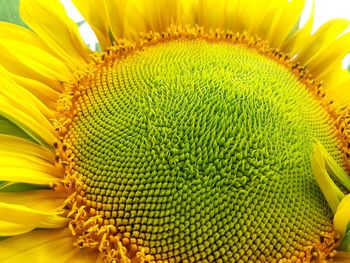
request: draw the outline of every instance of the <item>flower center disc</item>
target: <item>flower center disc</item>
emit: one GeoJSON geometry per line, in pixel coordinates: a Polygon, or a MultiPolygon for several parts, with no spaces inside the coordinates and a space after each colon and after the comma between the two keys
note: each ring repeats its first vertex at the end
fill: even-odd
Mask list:
{"type": "Polygon", "coordinates": [[[337,161],[341,162],[340,152],[327,114],[307,89],[286,67],[253,49],[240,44],[196,38],[190,39],[180,38],[138,49],[125,56],[105,61],[89,76],[74,86],[71,111],[73,117],[63,140],[69,145],[70,173],[81,181],[78,206],[84,206],[88,215],[101,217],[100,225],[115,225],[115,235],[132,258],[131,250],[142,252],[152,260],[167,260],[171,262],[229,262],[238,260],[267,261],[282,259],[311,259],[327,252],[325,241],[332,231],[332,214],[312,175],[310,160],[315,140],[321,142],[337,161]]]}

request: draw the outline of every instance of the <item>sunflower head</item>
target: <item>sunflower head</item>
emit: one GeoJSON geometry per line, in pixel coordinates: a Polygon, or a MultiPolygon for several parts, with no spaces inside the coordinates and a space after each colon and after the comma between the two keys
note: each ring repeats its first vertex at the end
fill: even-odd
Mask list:
{"type": "Polygon", "coordinates": [[[0,188],[0,236],[13,236],[0,242],[0,260],[9,262],[26,257],[43,263],[49,258],[63,263],[71,260],[115,262],[319,262],[333,258],[348,258],[347,253],[338,253],[337,249],[347,250],[348,198],[347,194],[350,189],[349,170],[349,102],[345,87],[350,80],[347,71],[340,69],[340,62],[347,52],[348,32],[340,36],[348,22],[343,20],[332,20],[310,36],[313,14],[304,27],[294,31],[305,1],[219,1],[101,1],[73,1],[96,33],[102,52],[90,52],[80,38],[77,29],[58,2],[21,1],[21,16],[32,31],[6,23],[0,23],[0,35],[5,53],[1,62],[0,117],[4,124],[0,128],[1,145],[0,178],[4,182],[0,188]]]}

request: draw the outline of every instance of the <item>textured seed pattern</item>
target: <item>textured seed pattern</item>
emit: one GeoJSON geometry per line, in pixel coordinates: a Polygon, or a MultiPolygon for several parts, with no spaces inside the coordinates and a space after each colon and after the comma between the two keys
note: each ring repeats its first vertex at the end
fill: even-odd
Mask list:
{"type": "Polygon", "coordinates": [[[96,74],[94,84],[80,96],[76,103],[77,118],[70,127],[67,135],[73,143],[75,169],[83,178],[86,198],[91,201],[91,207],[109,223],[117,226],[119,235],[124,245],[135,244],[156,260],[167,260],[171,262],[247,262],[272,261],[284,258],[293,260],[303,256],[305,247],[319,242],[321,231],[331,231],[331,212],[311,174],[310,159],[315,138],[323,144],[336,160],[341,161],[333,129],[328,123],[328,116],[302,84],[280,64],[242,46],[225,43],[214,43],[203,40],[175,40],[170,42],[146,48],[118,61],[112,62],[96,74]]]}

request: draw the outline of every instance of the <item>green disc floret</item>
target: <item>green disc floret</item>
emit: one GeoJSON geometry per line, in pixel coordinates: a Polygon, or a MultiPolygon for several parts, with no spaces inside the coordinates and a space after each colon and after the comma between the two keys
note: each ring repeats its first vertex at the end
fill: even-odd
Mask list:
{"type": "Polygon", "coordinates": [[[76,142],[73,148],[75,156],[75,171],[84,176],[85,195],[97,212],[110,222],[115,222],[120,238],[128,238],[157,259],[196,262],[211,262],[250,261],[298,257],[308,246],[319,244],[323,233],[332,232],[332,213],[312,174],[311,159],[315,141],[320,142],[337,162],[341,163],[340,151],[328,115],[313,96],[297,78],[282,65],[246,47],[229,43],[179,39],[148,47],[112,63],[96,73],[95,82],[78,100],[77,117],[69,132],[76,142]]]}

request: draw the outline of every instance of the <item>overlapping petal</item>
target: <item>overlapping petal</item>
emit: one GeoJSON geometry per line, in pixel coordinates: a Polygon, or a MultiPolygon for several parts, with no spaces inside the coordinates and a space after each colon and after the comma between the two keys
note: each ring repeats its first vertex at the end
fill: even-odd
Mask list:
{"type": "Polygon", "coordinates": [[[62,4],[57,0],[48,1],[32,0],[22,0],[20,7],[20,15],[25,22],[42,40],[47,46],[50,49],[59,57],[64,61],[66,65],[73,69],[77,69],[89,61],[89,50],[82,40],[78,30],[77,26],[67,15],[62,4]]]}

